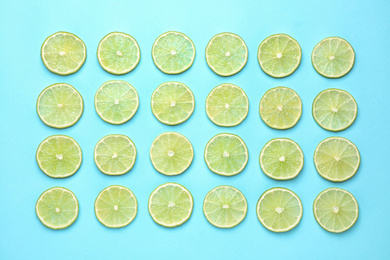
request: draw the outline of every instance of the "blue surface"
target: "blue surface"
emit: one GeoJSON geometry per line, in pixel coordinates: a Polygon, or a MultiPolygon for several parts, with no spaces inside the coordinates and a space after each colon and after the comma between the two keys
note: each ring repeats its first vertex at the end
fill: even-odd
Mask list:
{"type": "Polygon", "coordinates": [[[385,0],[367,1],[330,0],[326,1],[283,1],[279,0],[243,1],[228,0],[180,1],[75,1],[0,1],[0,133],[2,137],[0,148],[1,159],[0,182],[0,259],[297,259],[390,259],[389,181],[389,125],[388,109],[390,92],[389,65],[389,46],[390,2],[385,0]],[[64,81],[74,86],[82,94],[85,104],[84,114],[77,124],[65,130],[57,130],[46,126],[38,118],[35,107],[37,95],[48,85],[64,81]],[[360,150],[362,159],[359,171],[351,180],[338,184],[327,181],[317,174],[312,159],[314,149],[321,140],[332,135],[343,136],[354,142],[360,150]],[[290,188],[299,195],[303,203],[304,213],[300,224],[290,232],[278,234],[266,230],[256,218],[255,206],[260,194],[275,185],[290,188]],[[315,221],[312,211],[313,200],[320,191],[333,186],[345,188],[354,194],[360,205],[359,219],[353,228],[343,234],[331,234],[322,229],[315,221]],[[169,181],[177,182],[186,186],[193,194],[195,202],[193,214],[189,221],[178,228],[168,229],[156,225],[148,214],[147,203],[149,195],[156,186],[169,181]],[[35,161],[36,148],[43,139],[52,134],[65,134],[74,137],[80,144],[84,156],[82,166],[75,175],[66,179],[51,179],[41,172],[35,161]],[[86,62],[80,71],[70,76],[60,76],[50,73],[40,61],[40,47],[46,37],[59,30],[73,32],[86,43],[88,55],[86,62]],[[126,80],[136,88],[140,97],[140,107],[134,118],[124,125],[114,126],[103,122],[95,112],[93,100],[96,91],[103,82],[114,79],[126,80]],[[317,125],[311,115],[312,101],[319,92],[328,88],[341,88],[351,93],[358,103],[359,113],[355,123],[345,131],[333,133],[324,130],[317,125]],[[250,157],[246,169],[238,175],[230,178],[219,176],[209,171],[203,159],[203,149],[211,137],[220,132],[230,132],[240,135],[248,146],[250,157]],[[149,149],[154,137],[165,131],[178,131],[190,139],[195,151],[195,158],[190,168],[181,176],[167,177],[155,171],[149,159],[149,149]],[[274,79],[263,73],[258,64],[256,54],[260,42],[268,36],[280,32],[289,34],[301,44],[303,54],[300,66],[296,72],[284,79],[274,79]],[[190,119],[181,125],[172,127],[161,124],[154,117],[150,108],[150,98],[153,91],[159,84],[171,80],[183,82],[191,88],[195,96],[196,108],[190,119]],[[249,207],[246,219],[236,228],[225,230],[217,229],[207,222],[202,211],[203,198],[209,190],[220,184],[233,185],[243,192],[247,199],[249,207]],[[250,102],[249,116],[241,125],[231,128],[216,127],[206,116],[204,107],[206,96],[212,88],[223,82],[235,83],[246,91],[250,102]],[[305,162],[303,170],[297,178],[289,181],[275,181],[265,176],[260,169],[258,158],[261,149],[266,142],[275,137],[287,137],[296,141],[304,150],[305,162]],[[153,42],[160,34],[170,30],[182,31],[195,42],[197,53],[193,66],[182,75],[165,75],[154,66],[150,53],[153,42]],[[303,114],[298,124],[293,129],[282,131],[272,130],[261,121],[258,112],[259,101],[266,90],[279,85],[290,87],[297,91],[303,101],[303,114]],[[128,227],[115,230],[104,227],[95,218],[93,206],[97,194],[104,188],[113,184],[128,186],[135,194],[139,203],[138,216],[128,227]],[[206,44],[212,36],[223,31],[235,32],[244,39],[249,49],[248,63],[240,73],[228,78],[219,77],[208,68],[204,56],[206,44]],[[114,76],[106,72],[99,66],[96,56],[96,48],[101,38],[111,31],[123,31],[135,37],[141,48],[141,61],[135,70],[125,76],[114,76]],[[66,230],[54,231],[42,226],[35,214],[34,205],[41,192],[54,186],[61,186],[71,189],[79,199],[80,211],[77,221],[66,230]],[[351,72],[341,79],[331,80],[318,75],[312,67],[310,57],[312,49],[319,41],[328,36],[342,36],[351,43],[356,53],[356,63],[351,72]],[[93,149],[99,139],[110,133],[127,134],[136,144],[138,155],[134,168],[128,173],[119,177],[111,177],[100,173],[93,161],[93,149]]]}

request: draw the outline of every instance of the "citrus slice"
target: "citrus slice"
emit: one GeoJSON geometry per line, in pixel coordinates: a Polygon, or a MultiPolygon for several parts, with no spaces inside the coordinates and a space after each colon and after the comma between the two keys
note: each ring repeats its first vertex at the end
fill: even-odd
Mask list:
{"type": "Polygon", "coordinates": [[[299,174],[303,167],[304,162],[304,158],[303,153],[300,147],[297,143],[292,140],[285,138],[276,138],[268,142],[263,148],[260,154],[260,165],[263,172],[269,177],[278,180],[286,180],[294,178],[299,174]]]}
{"type": "Polygon", "coordinates": [[[267,91],[262,98],[260,102],[260,115],[262,120],[270,127],[276,129],[288,129],[296,125],[300,118],[302,113],[302,103],[300,98],[297,93],[293,90],[289,88],[285,87],[277,87],[267,91]]]}
{"type": "Polygon", "coordinates": [[[40,118],[45,124],[51,127],[58,128],[64,128],[69,127],[75,124],[80,118],[83,112],[84,105],[83,104],[83,100],[80,94],[75,88],[68,84],[62,83],[57,83],[59,84],[54,84],[44,89],[40,94],[37,101],[37,111],[40,118]]]}
{"type": "Polygon", "coordinates": [[[243,90],[239,87],[235,85],[226,83],[218,86],[213,89],[209,94],[206,99],[206,111],[207,115],[212,122],[219,126],[223,126],[228,127],[235,126],[241,123],[246,117],[248,113],[249,106],[249,102],[247,96],[243,90]]]}
{"type": "Polygon", "coordinates": [[[104,83],[97,91],[95,97],[95,108],[99,116],[105,121],[112,124],[122,124],[126,122],[132,118],[136,112],[138,108],[139,104],[139,100],[137,92],[133,86],[126,82],[117,80],[113,80],[104,83]]]}
{"type": "Polygon", "coordinates": [[[36,154],[36,158],[38,165],[43,172],[47,175],[53,178],[63,178],[68,177],[74,174],[79,168],[81,164],[82,160],[82,154],[81,149],[78,143],[72,138],[68,136],[62,135],[55,135],[49,137],[42,141],[38,147],[36,154]]]}
{"type": "Polygon", "coordinates": [[[100,42],[98,46],[97,54],[98,60],[102,68],[108,72],[117,75],[122,75],[127,73],[133,70],[138,64],[140,60],[140,49],[135,39],[131,36],[127,34],[119,32],[113,32],[106,35],[100,42]]]}
{"type": "Polygon", "coordinates": [[[184,34],[179,32],[169,31],[159,36],[155,41],[152,48],[152,57],[155,64],[163,73],[170,74],[178,74],[184,72],[192,66],[195,56],[195,47],[193,43],[189,37],[184,34]]]}
{"type": "Polygon", "coordinates": [[[231,76],[241,71],[246,64],[248,57],[248,50],[246,45],[242,38],[235,34],[226,32],[215,35],[209,42],[206,48],[206,61],[209,67],[217,74],[221,76],[231,76]]]}
{"type": "Polygon", "coordinates": [[[177,175],[182,173],[191,165],[194,155],[193,147],[189,140],[184,136],[178,133],[174,132],[167,132],[159,135],[153,142],[151,146],[150,153],[150,158],[153,165],[156,170],[161,173],[167,175],[177,175]]]}
{"type": "Polygon", "coordinates": [[[94,159],[96,164],[100,171],[108,175],[121,175],[127,173],[133,166],[135,162],[136,158],[136,148],[134,144],[130,138],[124,135],[112,134],[104,137],[96,144],[94,154],[94,159]]]}
{"type": "Polygon", "coordinates": [[[190,217],[192,213],[193,207],[193,198],[190,192],[183,186],[179,184],[175,183],[166,183],[159,186],[150,194],[148,205],[149,212],[153,220],[158,224],[165,227],[175,227],[181,225],[187,221],[190,217]]]}
{"type": "Polygon", "coordinates": [[[231,228],[237,225],[243,221],[246,215],[247,211],[247,202],[243,194],[237,189],[231,186],[219,186],[211,190],[206,196],[204,200],[203,207],[203,211],[206,218],[211,224],[217,227],[222,228],[231,228]]]}
{"type": "Polygon", "coordinates": [[[278,188],[273,188],[266,191],[262,194],[257,204],[257,215],[259,220],[265,228],[271,231],[276,232],[284,232],[288,231],[292,229],[299,224],[302,217],[302,204],[300,199],[295,193],[290,190],[285,188],[278,188]]]}
{"type": "Polygon", "coordinates": [[[354,50],[350,44],[345,39],[338,37],[330,37],[324,39],[315,46],[312,53],[312,62],[313,66],[317,72],[321,75],[325,77],[332,78],[339,78],[347,74],[352,68],[354,64],[355,56],[354,50]]]}
{"type": "Polygon", "coordinates": [[[225,176],[232,176],[237,174],[241,172],[245,167],[247,163],[248,159],[248,151],[246,145],[242,139],[238,136],[233,134],[223,133],[215,136],[207,143],[204,156],[207,165],[210,170],[217,174],[225,176]]]}
{"type": "Polygon", "coordinates": [[[349,192],[345,190],[338,188],[330,188],[321,192],[316,198],[313,205],[313,210],[315,218],[319,225],[326,230],[330,232],[336,233],[340,233],[345,231],[352,227],[355,223],[358,217],[359,211],[357,202],[354,196],[349,192]]]}
{"type": "Polygon", "coordinates": [[[80,38],[75,35],[71,33],[65,32],[57,32],[46,39],[43,44],[41,50],[41,57],[44,64],[48,70],[54,73],[61,75],[67,75],[72,74],[78,71],[83,65],[86,59],[86,48],[84,42],[80,38]]]}
{"type": "Polygon", "coordinates": [[[168,125],[176,125],[182,123],[188,119],[192,114],[194,110],[195,103],[194,96],[192,92],[185,84],[178,82],[166,82],[157,87],[157,89],[153,93],[151,99],[151,103],[152,111],[155,117],[161,122],[168,125]]]}
{"type": "Polygon", "coordinates": [[[345,129],[349,127],[355,121],[357,114],[357,106],[356,102],[352,96],[347,92],[343,90],[337,89],[327,89],[318,94],[314,101],[312,110],[315,121],[323,128],[330,131],[340,131],[345,129]]]}
{"type": "Polygon", "coordinates": [[[320,143],[317,147],[314,154],[314,162],[317,170],[320,175],[324,178],[331,181],[336,182],[341,182],[349,179],[353,177],[356,173],[359,167],[360,163],[360,156],[357,146],[347,139],[340,137],[330,137],[320,142],[320,143]]]}
{"type": "Polygon", "coordinates": [[[300,46],[296,40],[290,36],[285,34],[276,34],[268,37],[260,44],[258,51],[258,60],[261,67],[264,72],[270,76],[277,78],[285,77],[291,75],[298,67],[300,63],[302,54],[300,46]]]}
{"type": "Polygon", "coordinates": [[[130,189],[122,186],[116,185],[112,185],[102,190],[97,197],[95,201],[95,214],[97,218],[104,226],[112,228],[118,228],[126,226],[132,222],[136,216],[137,212],[137,202],[136,198],[130,189]]]}
{"type": "Polygon", "coordinates": [[[42,224],[52,229],[63,229],[68,227],[74,223],[77,218],[79,209],[78,201],[75,195],[69,190],[65,188],[59,187],[53,187],[43,192],[38,199],[36,203],[36,213],[38,217],[42,224]]]}

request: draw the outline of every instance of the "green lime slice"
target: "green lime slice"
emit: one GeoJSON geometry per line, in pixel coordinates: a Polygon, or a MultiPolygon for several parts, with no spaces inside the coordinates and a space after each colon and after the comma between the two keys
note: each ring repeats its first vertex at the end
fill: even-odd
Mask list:
{"type": "Polygon", "coordinates": [[[297,143],[292,140],[285,138],[277,138],[273,139],[266,144],[261,151],[260,156],[260,165],[263,172],[269,177],[278,180],[286,180],[294,178],[299,174],[303,167],[304,162],[304,158],[303,153],[300,147],[297,143]]]}
{"type": "Polygon", "coordinates": [[[350,44],[345,39],[338,37],[330,37],[324,39],[315,46],[312,53],[312,62],[313,66],[317,72],[321,75],[325,77],[332,78],[339,78],[347,74],[352,68],[354,64],[355,56],[354,50],[350,44]]]}
{"type": "Polygon", "coordinates": [[[112,185],[102,190],[97,197],[95,201],[95,214],[98,220],[105,226],[111,228],[118,228],[126,226],[132,222],[136,216],[137,212],[137,202],[136,198],[130,189],[122,186],[116,185],[112,185]]]}
{"type": "Polygon", "coordinates": [[[174,132],[167,132],[159,135],[153,142],[150,149],[150,158],[153,165],[156,170],[161,173],[167,175],[177,175],[182,173],[191,165],[194,155],[193,147],[189,140],[184,136],[178,133],[174,132]]]}
{"type": "Polygon", "coordinates": [[[288,129],[296,125],[300,118],[302,113],[302,103],[300,98],[297,93],[293,90],[289,88],[285,87],[277,87],[267,91],[262,98],[260,102],[260,115],[262,120],[270,127],[276,129],[288,129]]]}
{"type": "Polygon", "coordinates": [[[182,123],[188,119],[192,114],[194,110],[195,103],[194,96],[192,92],[185,84],[178,82],[166,82],[157,87],[157,88],[153,93],[151,99],[151,103],[152,111],[155,117],[162,123],[169,125],[176,125],[182,123]]]}
{"type": "Polygon", "coordinates": [[[355,121],[357,114],[357,106],[356,102],[352,96],[347,92],[343,90],[337,89],[327,89],[318,94],[314,101],[312,110],[315,121],[323,128],[330,131],[340,131],[345,129],[349,127],[355,121]]]}
{"type": "Polygon", "coordinates": [[[224,83],[214,88],[209,94],[206,99],[206,111],[207,115],[211,121],[215,124],[219,126],[223,126],[228,127],[235,126],[241,123],[246,117],[248,113],[249,106],[249,102],[247,96],[243,90],[239,87],[232,84],[224,83]]]}
{"type": "Polygon", "coordinates": [[[43,192],[38,199],[36,203],[36,212],[37,216],[44,226],[53,229],[63,229],[68,227],[74,223],[77,218],[79,209],[78,201],[75,195],[69,190],[65,188],[59,187],[53,187],[43,192]]]}
{"type": "Polygon", "coordinates": [[[78,71],[83,65],[86,59],[86,48],[84,42],[74,34],[66,32],[57,32],[46,39],[43,44],[41,48],[41,57],[44,64],[48,70],[56,74],[63,75],[67,75],[72,74],[78,71]]]}
{"type": "Polygon", "coordinates": [[[296,40],[290,36],[285,34],[276,34],[268,37],[260,44],[258,51],[258,60],[261,67],[264,72],[270,76],[277,78],[285,77],[291,75],[298,67],[300,63],[302,54],[300,46],[296,40]]]}
{"type": "Polygon", "coordinates": [[[331,181],[336,182],[340,182],[345,181],[353,177],[356,173],[359,167],[360,163],[360,155],[357,147],[352,142],[345,138],[339,137],[330,137],[320,142],[320,143],[317,147],[314,154],[314,162],[317,170],[320,175],[324,178],[331,181]]]}
{"type": "Polygon", "coordinates": [[[84,107],[82,98],[78,91],[75,88],[68,84],[62,83],[57,83],[59,84],[54,84],[44,89],[40,94],[37,101],[37,111],[40,118],[45,124],[51,127],[56,128],[64,128],[69,127],[75,124],[80,118],[83,112],[84,107]]]}
{"type": "Polygon", "coordinates": [[[36,158],[38,165],[43,172],[50,177],[55,178],[63,178],[68,177],[74,174],[79,168],[81,164],[82,160],[82,154],[81,149],[78,143],[72,138],[68,136],[62,135],[55,135],[49,137],[42,141],[38,147],[36,154],[36,158]]]}
{"type": "Polygon", "coordinates": [[[355,223],[358,217],[359,211],[357,202],[354,196],[349,192],[345,190],[338,188],[330,188],[321,192],[316,198],[313,205],[313,210],[315,218],[319,225],[326,230],[330,232],[336,233],[340,233],[345,231],[352,227],[355,223]]]}
{"type": "Polygon", "coordinates": [[[195,56],[195,47],[193,43],[189,37],[184,34],[179,32],[169,31],[159,36],[155,41],[152,48],[152,57],[155,64],[163,73],[170,74],[179,74],[185,71],[191,67],[193,63],[195,56]]]}
{"type": "Polygon", "coordinates": [[[103,69],[110,73],[117,75],[122,75],[128,73],[134,69],[138,64],[140,60],[140,49],[135,39],[131,36],[127,34],[119,32],[113,32],[106,35],[100,42],[98,46],[97,53],[97,57],[100,64],[103,69]]]}
{"type": "Polygon", "coordinates": [[[102,173],[109,175],[121,175],[127,173],[133,166],[135,162],[137,153],[136,148],[134,144],[130,138],[124,135],[115,134],[111,134],[104,137],[96,144],[94,152],[94,159],[97,166],[102,173]]]}
{"type": "Polygon", "coordinates": [[[153,220],[158,224],[165,227],[175,227],[181,225],[187,221],[190,217],[192,213],[193,207],[193,198],[190,192],[183,186],[179,184],[175,183],[166,183],[159,186],[150,194],[148,205],[149,212],[153,220]]]}
{"type": "Polygon", "coordinates": [[[257,204],[257,215],[259,220],[264,227],[271,231],[276,232],[284,232],[288,231],[292,229],[298,225],[302,217],[302,204],[300,199],[295,193],[290,190],[285,188],[278,188],[273,188],[266,191],[261,195],[257,204]]]}
{"type": "Polygon", "coordinates": [[[248,161],[248,151],[246,145],[242,139],[238,136],[233,134],[226,133],[222,133],[215,136],[208,142],[205,148],[205,153],[204,155],[206,163],[209,169],[213,172],[220,175],[227,176],[232,176],[237,174],[241,172],[245,167],[248,161]]]}
{"type": "Polygon", "coordinates": [[[219,186],[211,190],[206,196],[204,200],[203,207],[203,211],[206,218],[211,224],[217,227],[222,228],[231,228],[237,225],[243,221],[246,215],[247,211],[247,202],[243,194],[237,189],[231,186],[219,186]]]}
{"type": "Polygon", "coordinates": [[[248,50],[246,45],[242,38],[235,34],[226,32],[215,35],[209,42],[206,48],[206,60],[209,67],[217,74],[221,76],[231,76],[241,71],[246,64],[248,57],[248,50]]]}
{"type": "Polygon", "coordinates": [[[137,92],[133,86],[128,83],[124,81],[117,80],[113,80],[104,83],[97,91],[95,97],[95,108],[99,116],[105,121],[112,124],[122,124],[126,122],[132,118],[135,114],[138,108],[139,104],[139,100],[137,92]]]}

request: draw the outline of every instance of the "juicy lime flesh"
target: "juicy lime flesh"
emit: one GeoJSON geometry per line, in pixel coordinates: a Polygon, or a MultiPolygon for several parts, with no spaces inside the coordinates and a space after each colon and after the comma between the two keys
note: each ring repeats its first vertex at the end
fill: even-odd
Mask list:
{"type": "Polygon", "coordinates": [[[240,88],[232,84],[221,84],[212,90],[208,96],[206,100],[206,112],[210,120],[214,123],[220,126],[234,126],[240,124],[246,117],[248,113],[249,106],[249,102],[247,97],[244,91],[240,88]]]}

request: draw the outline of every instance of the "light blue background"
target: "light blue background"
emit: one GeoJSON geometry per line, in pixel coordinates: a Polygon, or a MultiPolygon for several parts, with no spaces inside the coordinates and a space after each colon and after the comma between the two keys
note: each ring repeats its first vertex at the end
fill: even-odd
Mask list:
{"type": "Polygon", "coordinates": [[[300,259],[390,259],[389,181],[389,120],[388,111],[390,90],[389,69],[389,46],[390,2],[385,0],[365,1],[361,0],[295,1],[269,0],[253,1],[217,0],[189,1],[127,1],[123,0],[101,1],[92,0],[84,1],[10,1],[0,0],[0,132],[2,139],[0,147],[1,168],[0,173],[0,259],[300,259]],[[321,140],[332,135],[343,136],[354,142],[360,150],[362,159],[360,169],[354,178],[338,185],[325,180],[317,174],[312,159],[314,149],[321,140]],[[65,130],[57,130],[46,126],[38,118],[35,107],[37,96],[47,85],[64,81],[74,86],[82,94],[85,104],[84,114],[77,124],[65,130]],[[256,218],[255,205],[260,195],[267,189],[276,186],[289,187],[301,197],[304,211],[301,223],[290,232],[278,234],[266,230],[256,218]],[[345,188],[354,194],[360,205],[359,219],[353,228],[343,234],[331,234],[322,229],[315,221],[312,211],[313,200],[320,191],[333,186],[345,188]],[[188,222],[174,229],[163,228],[154,223],[148,213],[147,202],[150,193],[156,186],[169,181],[177,182],[186,186],[194,196],[195,203],[192,216],[188,222]],[[40,171],[35,160],[36,148],[43,139],[52,134],[65,134],[74,137],[80,143],[84,157],[82,166],[74,176],[66,179],[51,179],[40,171]],[[40,61],[40,46],[47,36],[59,30],[73,32],[86,43],[88,55],[86,62],[80,71],[70,76],[60,76],[50,73],[40,61]],[[94,94],[101,84],[112,79],[126,80],[136,88],[140,97],[140,106],[134,118],[124,125],[114,126],[103,122],[97,115],[94,108],[94,94]],[[351,93],[357,101],[359,109],[358,116],[353,126],[343,132],[333,133],[324,130],[317,125],[311,115],[312,101],[319,92],[328,88],[341,88],[351,93]],[[274,79],[263,73],[258,64],[256,55],[258,46],[263,39],[274,33],[288,33],[300,43],[303,54],[301,64],[295,73],[285,79],[274,79]],[[187,122],[174,127],[161,124],[154,117],[150,108],[150,95],[159,84],[171,80],[184,82],[193,90],[196,102],[195,112],[187,122]],[[220,132],[230,132],[240,135],[248,146],[250,157],[246,169],[239,175],[229,178],[216,175],[209,171],[203,159],[204,146],[211,137],[220,132]],[[149,160],[149,149],[154,137],[165,131],[177,131],[188,137],[195,149],[195,158],[190,168],[181,176],[167,177],[155,171],[149,160]],[[261,172],[258,161],[260,150],[266,142],[275,137],[288,137],[296,141],[304,150],[305,162],[303,170],[297,178],[283,182],[270,179],[261,172]],[[246,219],[237,227],[227,230],[218,229],[208,223],[202,212],[203,198],[210,189],[221,184],[233,185],[242,191],[247,199],[249,207],[246,219]],[[223,82],[233,83],[243,88],[249,97],[250,105],[249,115],[241,125],[231,128],[216,127],[206,116],[204,107],[206,96],[212,88],[223,82]],[[151,48],[154,41],[160,34],[170,30],[182,31],[195,42],[197,53],[193,66],[182,75],[165,75],[155,67],[151,58],[151,48]],[[290,87],[297,91],[303,101],[303,114],[298,124],[293,129],[282,131],[272,130],[261,121],[258,112],[259,101],[266,90],[280,85],[290,87]],[[224,31],[238,33],[245,41],[250,52],[247,66],[238,74],[227,78],[219,77],[208,68],[204,56],[205,47],[211,36],[224,31]],[[97,194],[104,188],[113,184],[128,186],[135,194],[139,203],[138,216],[128,227],[115,230],[104,227],[95,218],[93,205],[97,194]],[[104,71],[97,62],[96,49],[101,38],[111,31],[123,31],[135,37],[141,48],[141,61],[135,71],[123,76],[114,76],[104,71]],[[53,186],[61,186],[71,189],[79,199],[80,211],[77,221],[66,230],[54,231],[43,226],[36,217],[34,207],[41,192],[53,186]],[[356,62],[352,71],[342,79],[330,80],[318,75],[312,67],[310,57],[313,48],[322,38],[341,35],[351,43],[356,53],[356,62]],[[127,134],[136,144],[138,155],[134,168],[128,173],[119,177],[111,177],[100,173],[93,161],[93,149],[99,138],[112,133],[127,134]]]}

